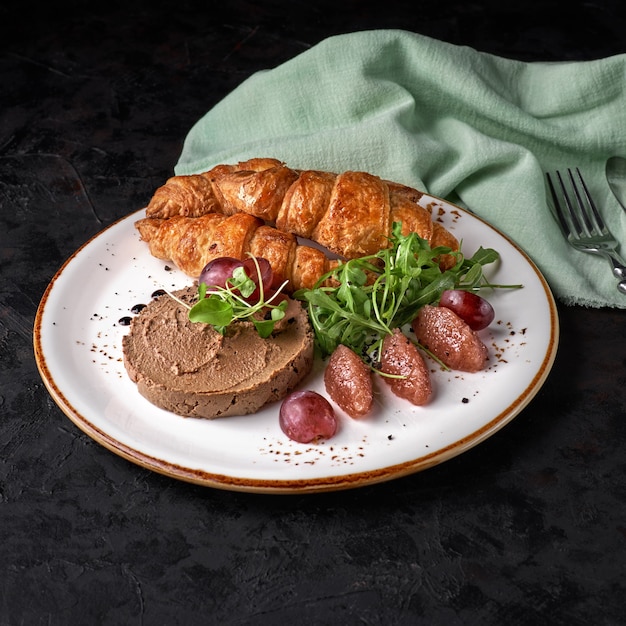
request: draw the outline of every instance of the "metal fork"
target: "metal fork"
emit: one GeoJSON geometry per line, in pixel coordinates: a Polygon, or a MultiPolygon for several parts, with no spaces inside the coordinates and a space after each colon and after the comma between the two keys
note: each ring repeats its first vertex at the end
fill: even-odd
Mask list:
{"type": "Polygon", "coordinates": [[[573,200],[560,172],[556,170],[555,175],[559,183],[564,203],[560,202],[555,186],[549,173],[545,174],[554,204],[557,220],[566,239],[575,249],[605,257],[610,263],[614,276],[620,279],[617,287],[620,292],[626,294],[626,262],[617,252],[618,242],[606,226],[590,194],[579,169],[575,169],[578,180],[578,184],[572,170],[568,168],[567,172],[574,200],[573,200]]]}

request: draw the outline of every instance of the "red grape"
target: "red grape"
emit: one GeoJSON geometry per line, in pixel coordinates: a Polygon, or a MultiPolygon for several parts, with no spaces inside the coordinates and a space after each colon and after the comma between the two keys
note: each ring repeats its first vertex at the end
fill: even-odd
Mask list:
{"type": "Polygon", "coordinates": [[[495,314],[493,307],[486,299],[472,292],[461,290],[447,290],[442,293],[440,300],[439,305],[450,309],[466,322],[472,330],[481,330],[485,328],[493,321],[495,314]]]}
{"type": "Polygon", "coordinates": [[[263,258],[255,258],[258,265],[258,271],[254,259],[249,258],[244,261],[231,257],[219,257],[209,262],[202,271],[199,278],[199,283],[205,283],[207,286],[207,292],[211,294],[211,287],[216,287],[225,288],[227,282],[232,276],[236,268],[243,267],[245,272],[257,286],[253,293],[246,299],[249,303],[254,303],[258,302],[260,297],[259,280],[259,272],[265,293],[271,287],[273,280],[273,273],[269,261],[263,258]]]}
{"type": "Polygon", "coordinates": [[[210,287],[218,287],[225,288],[227,280],[232,277],[234,270],[238,267],[243,265],[243,262],[238,259],[230,257],[220,257],[209,262],[202,271],[199,278],[199,283],[205,283],[210,291],[210,287]]]}
{"type": "Polygon", "coordinates": [[[290,439],[302,443],[308,443],[318,439],[326,439],[332,437],[337,429],[337,420],[331,404],[323,396],[313,391],[306,390],[293,392],[283,400],[279,413],[279,423],[282,430],[290,439]]]}

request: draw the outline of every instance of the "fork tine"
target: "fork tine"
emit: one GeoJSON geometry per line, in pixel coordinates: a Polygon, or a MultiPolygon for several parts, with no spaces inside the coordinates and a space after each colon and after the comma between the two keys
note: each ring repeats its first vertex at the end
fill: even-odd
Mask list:
{"type": "Polygon", "coordinates": [[[552,197],[554,206],[558,220],[564,235],[568,238],[570,232],[580,233],[580,226],[577,219],[571,202],[562,178],[560,171],[556,170],[555,174],[558,179],[565,203],[568,212],[564,211],[563,206],[559,199],[555,186],[549,173],[546,173],[548,184],[552,197]]]}
{"type": "MultiPolygon", "coordinates": [[[[574,225],[574,232],[578,235],[580,235],[582,231],[582,226],[579,219],[579,213],[570,198],[564,181],[560,172],[557,170],[557,175],[559,180],[566,205],[569,212],[570,218],[574,225]]],[[[573,190],[577,200],[579,209],[583,208],[580,197],[573,179],[571,169],[568,168],[568,173],[573,185],[573,190]]]]}
{"type": "Polygon", "coordinates": [[[560,225],[563,231],[567,231],[567,225],[553,182],[550,173],[546,173],[548,185],[557,217],[560,225]]]}
{"type": "Polygon", "coordinates": [[[587,202],[591,212],[585,211],[583,200],[577,186],[576,186],[572,172],[569,170],[570,174],[578,200],[582,210],[581,211],[583,219],[585,222],[590,234],[594,228],[601,232],[605,231],[606,227],[602,217],[598,211],[586,184],[578,167],[576,169],[579,180],[584,191],[587,202]]]}

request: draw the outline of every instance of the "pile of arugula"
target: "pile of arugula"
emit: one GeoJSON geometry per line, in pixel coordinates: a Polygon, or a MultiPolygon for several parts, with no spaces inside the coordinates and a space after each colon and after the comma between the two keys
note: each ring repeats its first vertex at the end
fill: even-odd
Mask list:
{"type": "Polygon", "coordinates": [[[451,289],[477,290],[488,287],[520,287],[490,284],[484,277],[483,267],[500,259],[497,250],[480,248],[471,258],[465,258],[462,253],[443,246],[431,248],[428,242],[414,233],[402,236],[400,223],[393,224],[389,247],[372,255],[346,261],[320,278],[314,288],[297,290],[294,297],[307,303],[309,316],[314,329],[317,344],[323,357],[330,355],[339,344],[345,344],[367,361],[374,364],[378,361],[383,339],[397,327],[401,327],[413,320],[422,306],[437,303],[443,291],[451,289]],[[444,271],[440,269],[437,258],[445,253],[457,259],[453,267],[444,271]]]}

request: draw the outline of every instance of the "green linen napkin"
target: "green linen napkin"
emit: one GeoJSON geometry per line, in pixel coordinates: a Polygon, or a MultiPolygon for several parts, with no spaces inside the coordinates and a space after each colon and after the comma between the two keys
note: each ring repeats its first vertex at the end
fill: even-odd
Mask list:
{"type": "Polygon", "coordinates": [[[570,305],[626,307],[626,296],[619,293],[607,261],[576,251],[566,244],[548,207],[544,172],[579,165],[610,227],[622,243],[621,250],[626,257],[626,216],[611,195],[604,177],[604,161],[612,154],[626,155],[626,54],[588,62],[526,63],[502,58],[400,30],[374,30],[331,37],[280,66],[254,74],[208,112],[189,131],[175,173],[198,173],[220,163],[232,163],[254,157],[275,157],[293,168],[365,171],[412,186],[464,206],[502,231],[528,253],[547,279],[556,297],[570,305]]]}

